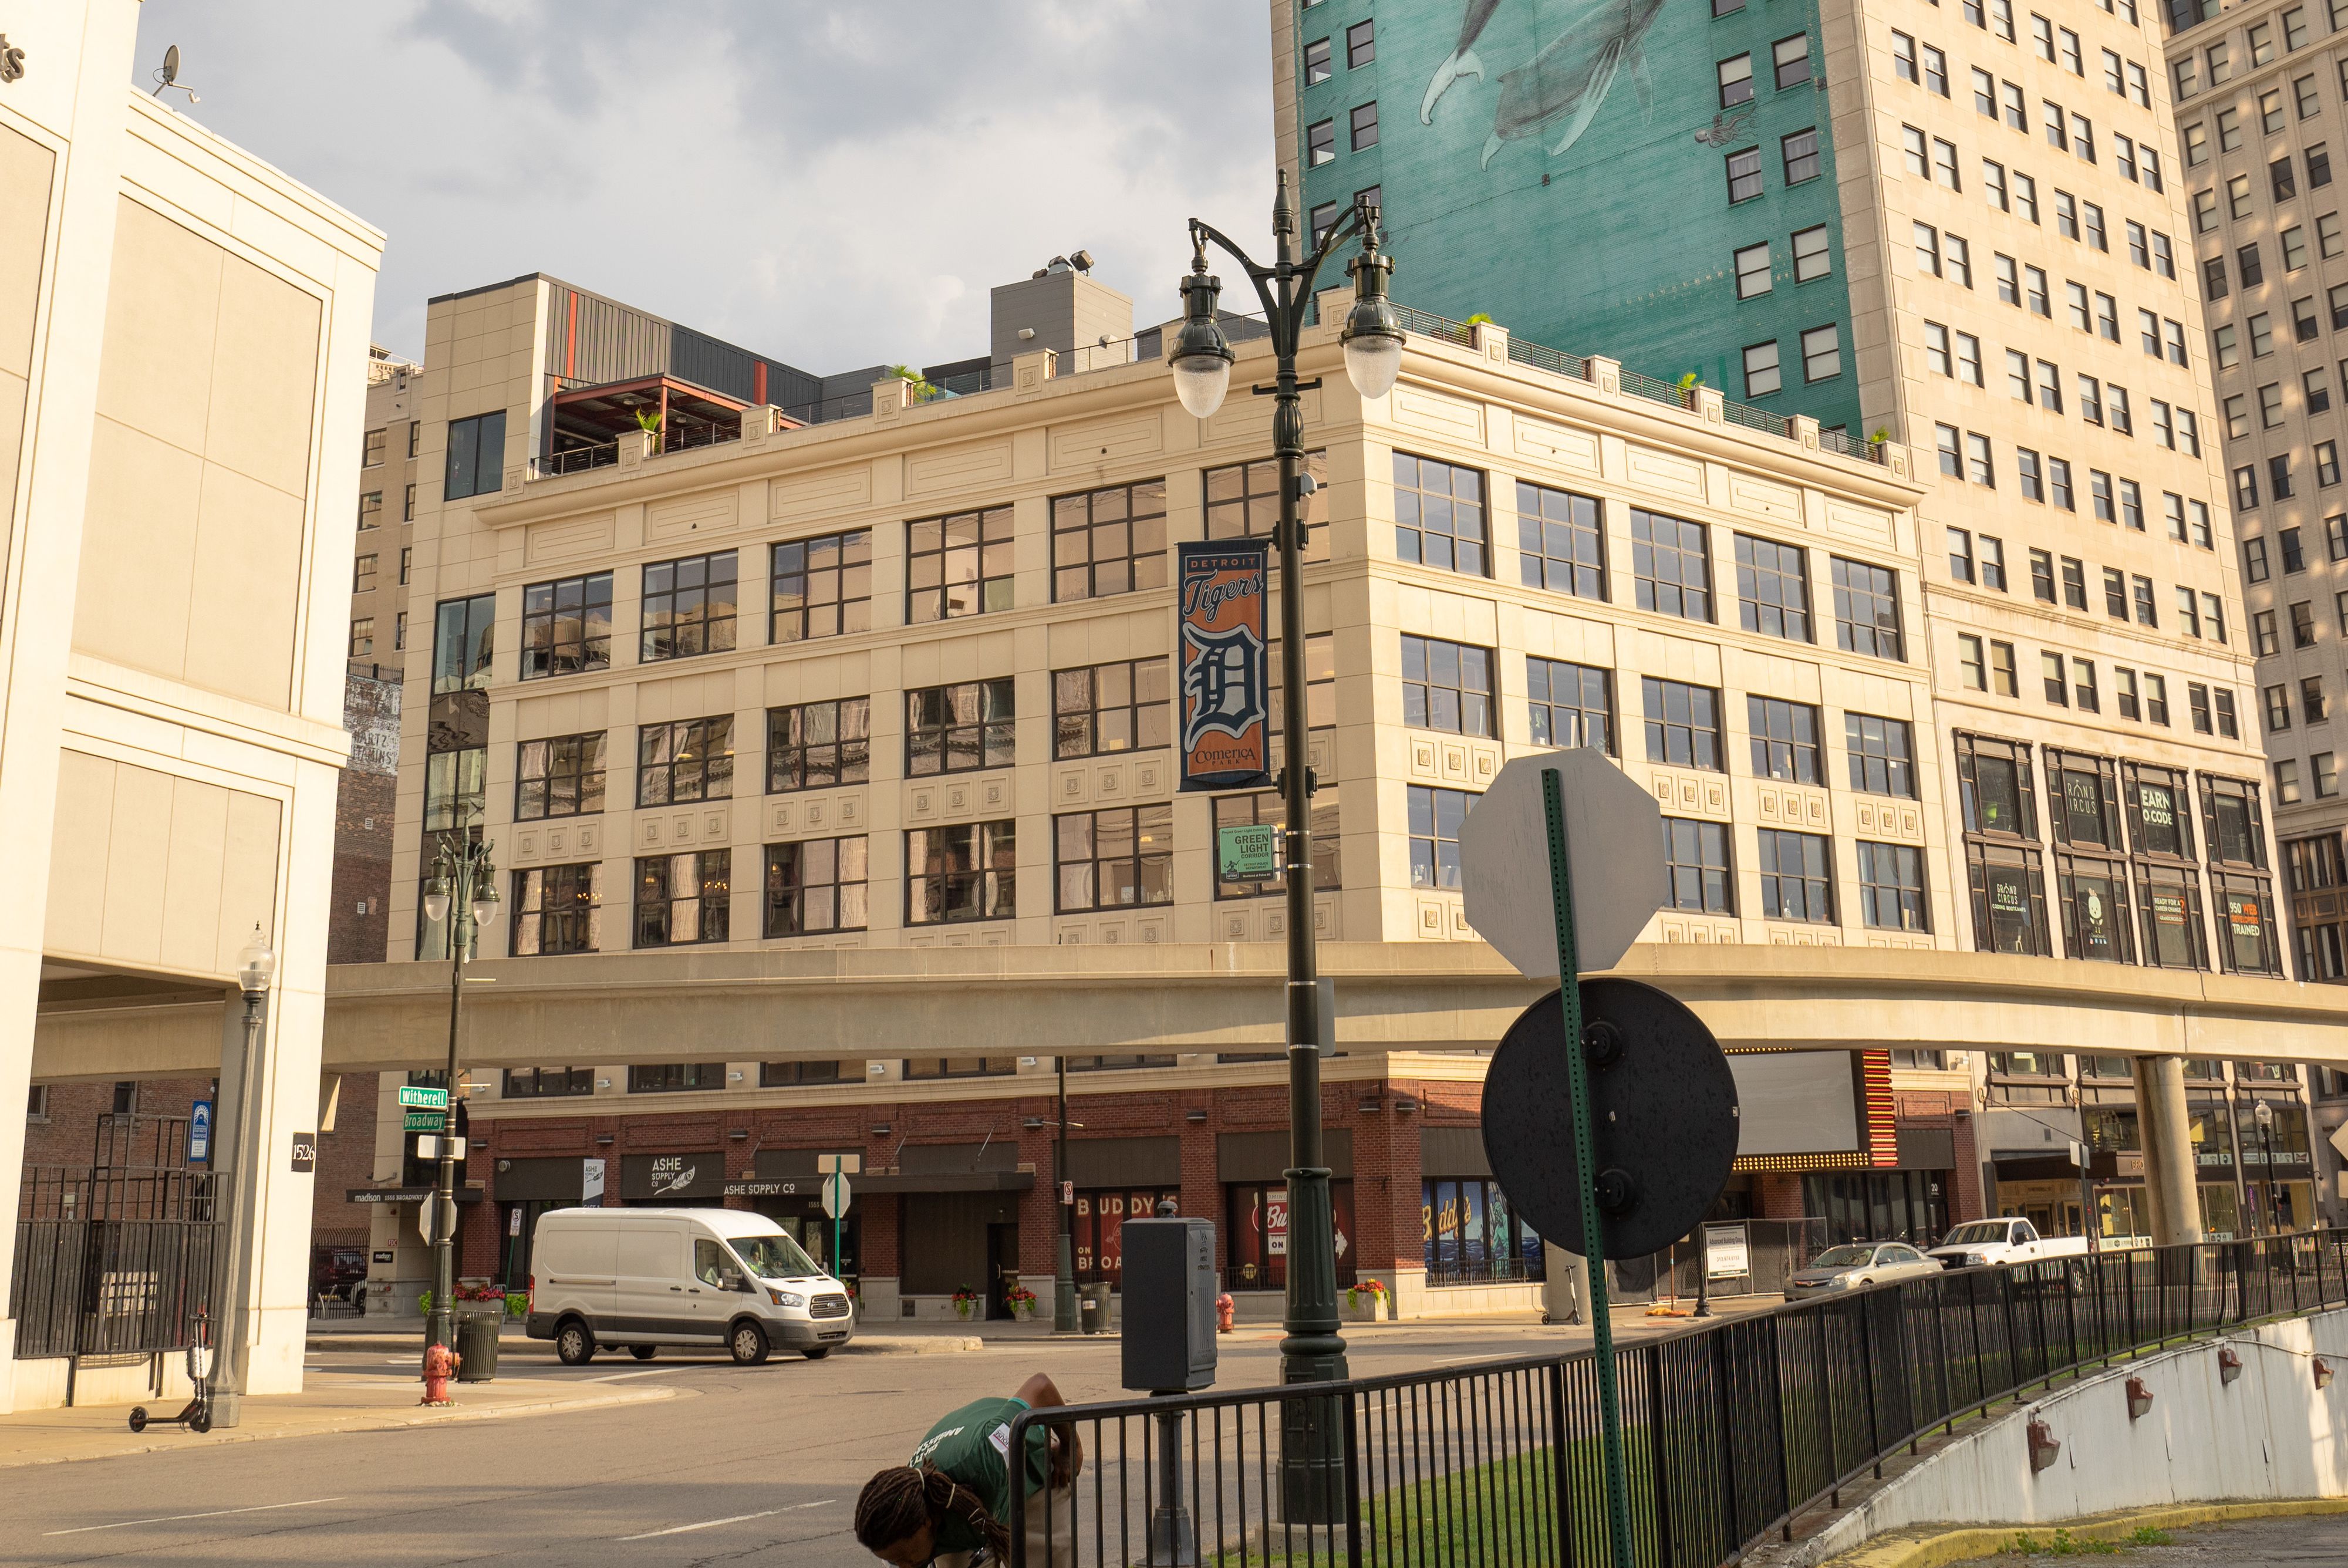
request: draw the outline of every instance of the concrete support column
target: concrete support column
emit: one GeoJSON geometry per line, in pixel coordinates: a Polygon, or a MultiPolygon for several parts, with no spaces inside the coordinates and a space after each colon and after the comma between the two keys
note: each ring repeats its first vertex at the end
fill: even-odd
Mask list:
{"type": "Polygon", "coordinates": [[[2166,1246],[2201,1240],[2197,1181],[2188,1124],[2182,1064],[2180,1057],[2143,1056],[2133,1059],[2133,1072],[2148,1203],[2155,1243],[2166,1246]]]}

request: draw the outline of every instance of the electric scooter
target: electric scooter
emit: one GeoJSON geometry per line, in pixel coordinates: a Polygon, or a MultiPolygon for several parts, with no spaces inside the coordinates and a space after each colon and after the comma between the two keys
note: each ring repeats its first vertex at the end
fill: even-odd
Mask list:
{"type": "Polygon", "coordinates": [[[176,1415],[151,1417],[144,1406],[133,1408],[128,1418],[129,1429],[137,1434],[151,1424],[178,1424],[197,1434],[208,1432],[211,1425],[210,1376],[213,1362],[213,1350],[209,1342],[208,1316],[201,1307],[196,1316],[192,1344],[186,1350],[186,1365],[193,1391],[190,1402],[176,1415]]]}

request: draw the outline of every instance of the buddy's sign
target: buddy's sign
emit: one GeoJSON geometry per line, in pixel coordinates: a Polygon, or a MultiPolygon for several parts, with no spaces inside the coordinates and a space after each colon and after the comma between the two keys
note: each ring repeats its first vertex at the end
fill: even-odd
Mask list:
{"type": "Polygon", "coordinates": [[[1179,544],[1181,744],[1183,790],[1218,790],[1262,786],[1270,781],[1270,698],[1267,639],[1269,547],[1267,542],[1239,540],[1179,544]]]}

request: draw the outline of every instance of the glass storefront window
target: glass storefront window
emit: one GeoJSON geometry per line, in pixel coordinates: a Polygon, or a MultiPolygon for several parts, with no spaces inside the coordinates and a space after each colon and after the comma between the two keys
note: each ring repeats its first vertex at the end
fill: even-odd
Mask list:
{"type": "Polygon", "coordinates": [[[1080,1284],[1107,1284],[1113,1289],[1121,1288],[1121,1232],[1127,1218],[1152,1218],[1161,1199],[1179,1202],[1178,1188],[1078,1190],[1072,1225],[1076,1280],[1080,1284]]]}
{"type": "Polygon", "coordinates": [[[1428,1179],[1422,1182],[1423,1260],[1429,1284],[1537,1280],[1545,1277],[1540,1237],[1514,1211],[1498,1184],[1486,1178],[1428,1179]]]}
{"type": "MultiPolygon", "coordinates": [[[[1226,1289],[1232,1290],[1284,1290],[1289,1223],[1287,1191],[1285,1182],[1241,1182],[1225,1184],[1225,1216],[1226,1289]]],[[[1356,1281],[1353,1180],[1333,1179],[1331,1189],[1335,1229],[1344,1244],[1338,1249],[1337,1283],[1344,1289],[1356,1281]]]]}

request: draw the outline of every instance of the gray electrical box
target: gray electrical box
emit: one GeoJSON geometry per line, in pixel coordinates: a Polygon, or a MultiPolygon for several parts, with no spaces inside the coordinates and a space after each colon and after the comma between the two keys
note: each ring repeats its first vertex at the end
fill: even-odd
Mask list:
{"type": "Polygon", "coordinates": [[[1212,1387],[1217,1361],[1216,1322],[1215,1229],[1210,1221],[1195,1218],[1127,1219],[1122,1230],[1122,1384],[1128,1390],[1171,1394],[1212,1387]]]}

